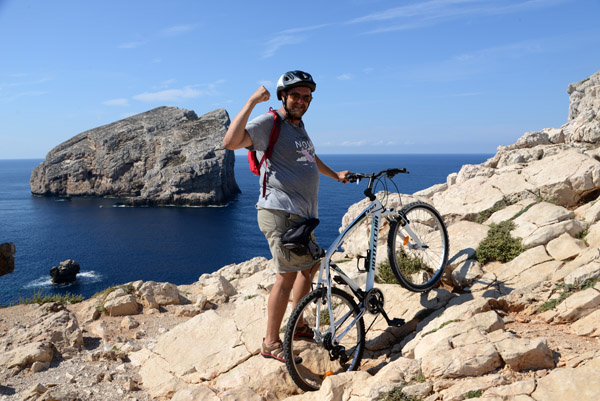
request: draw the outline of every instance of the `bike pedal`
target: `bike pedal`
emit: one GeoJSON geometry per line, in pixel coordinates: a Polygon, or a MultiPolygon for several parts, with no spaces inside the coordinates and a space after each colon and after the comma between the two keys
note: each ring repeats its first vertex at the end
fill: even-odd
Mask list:
{"type": "Polygon", "coordinates": [[[388,323],[389,326],[398,327],[400,327],[405,324],[405,320],[400,318],[392,318],[394,319],[390,319],[390,320],[388,323]]]}

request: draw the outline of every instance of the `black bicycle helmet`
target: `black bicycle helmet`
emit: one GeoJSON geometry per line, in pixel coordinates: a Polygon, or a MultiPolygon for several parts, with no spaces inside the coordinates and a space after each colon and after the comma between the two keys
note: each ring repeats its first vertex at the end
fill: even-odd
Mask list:
{"type": "Polygon", "coordinates": [[[316,84],[313,79],[311,75],[302,71],[296,70],[287,72],[281,76],[277,84],[277,96],[278,100],[282,100],[281,92],[288,90],[295,87],[308,87],[313,93],[316,89],[316,84]]]}

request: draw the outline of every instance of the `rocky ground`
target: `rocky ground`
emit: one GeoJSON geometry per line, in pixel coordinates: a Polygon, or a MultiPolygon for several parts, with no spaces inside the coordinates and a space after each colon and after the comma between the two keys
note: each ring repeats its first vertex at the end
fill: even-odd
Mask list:
{"type": "MultiPolygon", "coordinates": [[[[119,399],[144,401],[153,399],[142,389],[138,366],[133,365],[127,356],[129,352],[147,347],[151,348],[158,337],[190,317],[175,316],[175,306],[164,306],[160,312],[152,314],[138,314],[131,318],[103,316],[95,326],[81,325],[81,347],[67,358],[57,355],[49,362],[40,360],[26,365],[24,369],[20,367],[7,369],[5,365],[0,372],[0,400],[96,400],[119,399]]],[[[59,305],[21,305],[0,309],[0,337],[4,340],[17,330],[24,332],[40,324],[40,319],[52,311],[64,308],[76,317],[91,301],[65,306],[59,305]]],[[[32,359],[45,359],[38,354],[32,359]]]]}
{"type": "MultiPolygon", "coordinates": [[[[156,309],[143,309],[135,315],[113,316],[102,315],[97,321],[93,319],[97,298],[82,303],[64,306],[56,304],[35,305],[21,305],[0,309],[0,333],[5,351],[13,345],[10,341],[26,343],[45,340],[53,344],[53,358],[44,358],[41,352],[24,351],[21,362],[9,367],[5,363],[0,375],[0,400],[104,400],[108,399],[151,400],[157,395],[145,388],[140,370],[142,366],[128,357],[143,349],[152,350],[161,336],[190,319],[204,308],[214,308],[212,303],[179,305],[163,305],[156,309]],[[80,325],[81,342],[76,335],[65,341],[71,324],[79,321],[88,322],[80,325]],[[72,320],[70,324],[58,316],[68,311],[72,320]],[[68,341],[77,350],[69,350],[68,341]],[[16,333],[30,333],[25,338],[16,333]],[[57,317],[49,322],[47,317],[57,317]]],[[[595,355],[600,349],[600,338],[575,335],[570,324],[550,324],[540,315],[533,315],[525,311],[515,312],[499,310],[504,324],[505,331],[523,339],[545,338],[556,367],[575,367],[584,355],[595,355]]],[[[552,370],[542,369],[516,371],[506,365],[492,372],[503,377],[505,382],[521,382],[546,376],[552,370]]],[[[368,352],[362,369],[375,373],[382,369],[380,362],[390,358],[374,357],[374,351],[370,358],[368,352]]],[[[441,387],[450,388],[462,379],[443,379],[436,384],[441,387]]],[[[191,293],[192,286],[180,286],[180,293],[197,297],[200,287],[196,287],[196,294],[191,293]]],[[[279,368],[279,363],[269,360],[259,360],[273,368],[279,368]]],[[[191,347],[202,347],[202,344],[187,344],[191,347]]],[[[244,399],[223,397],[217,399],[244,399]]],[[[262,399],[278,399],[268,396],[262,399]]],[[[394,291],[405,291],[397,287],[394,291]]],[[[220,307],[227,308],[227,302],[220,307]]],[[[390,349],[382,355],[391,353],[390,349]]]]}

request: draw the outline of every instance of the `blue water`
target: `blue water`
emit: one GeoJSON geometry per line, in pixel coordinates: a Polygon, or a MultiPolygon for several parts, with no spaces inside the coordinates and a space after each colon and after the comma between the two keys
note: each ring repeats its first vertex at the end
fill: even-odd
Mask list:
{"type": "MultiPolygon", "coordinates": [[[[14,273],[0,277],[0,306],[40,293],[49,294],[70,292],[88,297],[110,286],[137,280],[168,281],[179,285],[195,282],[201,274],[213,272],[228,264],[241,262],[256,256],[270,257],[267,243],[257,226],[254,205],[259,194],[258,178],[248,170],[246,156],[236,159],[236,180],[243,193],[226,207],[187,208],[183,207],[168,207],[140,208],[114,207],[116,199],[74,198],[70,200],[36,197],[30,194],[29,180],[32,169],[43,160],[0,160],[0,243],[13,242],[16,246],[14,273]],[[67,259],[75,259],[82,268],[76,283],[58,286],[51,283],[49,269],[67,259]]],[[[395,179],[402,193],[409,194],[445,181],[448,174],[459,171],[462,164],[480,164],[492,155],[321,155],[322,160],[335,170],[348,170],[367,173],[393,167],[405,167],[411,172],[395,179]]],[[[363,184],[340,184],[322,175],[320,191],[320,225],[315,232],[322,246],[328,245],[337,236],[342,217],[350,205],[362,199],[363,184]]]]}

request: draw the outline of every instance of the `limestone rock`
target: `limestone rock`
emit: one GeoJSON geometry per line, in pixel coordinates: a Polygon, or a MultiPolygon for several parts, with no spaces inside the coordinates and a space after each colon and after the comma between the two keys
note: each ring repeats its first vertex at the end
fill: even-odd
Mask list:
{"type": "Polygon", "coordinates": [[[473,258],[475,255],[475,251],[482,240],[486,237],[490,228],[484,225],[468,221],[461,221],[448,226],[448,237],[451,238],[450,245],[449,259],[448,264],[451,266],[459,266],[469,259],[473,258]]]}
{"type": "Polygon", "coordinates": [[[4,243],[0,245],[0,276],[14,272],[14,256],[13,256],[16,252],[16,246],[12,243],[4,243]]]}
{"type": "Polygon", "coordinates": [[[588,247],[583,240],[576,239],[572,237],[568,233],[564,233],[557,238],[551,241],[547,244],[546,248],[549,254],[556,260],[564,260],[573,258],[577,256],[584,250],[588,247]]]}
{"type": "Polygon", "coordinates": [[[204,294],[209,301],[216,303],[222,303],[227,301],[231,295],[237,294],[235,288],[227,279],[220,275],[216,275],[216,276],[209,279],[204,288],[204,294]]]}
{"type": "Polygon", "coordinates": [[[505,376],[498,374],[493,374],[487,376],[461,381],[445,390],[441,391],[444,401],[462,401],[469,393],[481,391],[507,384],[509,380],[505,376]]]}
{"type": "Polygon", "coordinates": [[[571,329],[574,333],[581,336],[600,337],[600,309],[596,309],[596,310],[572,324],[571,329]]]}
{"type": "MultiPolygon", "coordinates": [[[[21,327],[15,327],[8,331],[0,340],[0,349],[8,351],[20,348],[25,352],[18,352],[22,355],[30,351],[37,356],[16,358],[27,364],[37,361],[44,362],[49,362],[56,351],[64,359],[68,359],[83,348],[83,334],[78,324],[76,317],[62,305],[50,303],[35,308],[30,314],[34,319],[31,325],[25,329],[21,327]],[[47,347],[51,349],[49,361],[47,359],[47,347]],[[31,344],[38,344],[32,348],[26,348],[31,344]]],[[[18,366],[25,366],[19,362],[18,366]]]]}
{"type": "Polygon", "coordinates": [[[109,316],[123,316],[128,315],[137,314],[139,310],[139,305],[133,295],[126,293],[123,289],[119,288],[108,295],[104,303],[104,307],[106,311],[109,316]]]}
{"type": "Polygon", "coordinates": [[[523,397],[522,400],[533,400],[528,397],[536,388],[536,383],[534,379],[528,379],[530,380],[525,380],[489,389],[485,392],[482,399],[486,400],[497,399],[499,401],[509,399],[516,401],[520,401],[520,396],[523,397]]]}
{"type": "Polygon", "coordinates": [[[499,354],[493,345],[489,343],[475,343],[451,349],[438,352],[422,361],[422,366],[423,374],[429,378],[454,378],[470,376],[479,376],[490,372],[498,368],[503,364],[499,354]]]}
{"type": "Polygon", "coordinates": [[[600,90],[600,72],[597,72],[585,80],[570,84],[567,91],[570,96],[569,117],[569,121],[563,128],[566,133],[565,138],[566,143],[580,142],[589,143],[597,143],[600,138],[600,116],[597,114],[600,109],[600,102],[598,94],[600,90]]]}
{"type": "Polygon", "coordinates": [[[587,280],[592,280],[600,277],[600,262],[594,262],[580,267],[576,269],[570,273],[564,278],[564,282],[569,285],[578,286],[582,284],[587,280]]]}
{"type": "Polygon", "coordinates": [[[33,342],[15,348],[7,352],[0,356],[0,365],[7,369],[10,369],[15,367],[22,368],[35,362],[51,362],[54,355],[51,344],[48,342],[33,342]]]}
{"type": "Polygon", "coordinates": [[[142,299],[153,300],[155,304],[150,301],[148,303],[157,306],[150,306],[155,308],[159,306],[174,305],[178,305],[181,303],[180,294],[177,286],[171,283],[157,283],[153,281],[147,281],[142,284],[135,294],[142,299]]]}
{"type": "Polygon", "coordinates": [[[550,350],[545,339],[508,338],[496,343],[494,343],[505,363],[513,370],[518,371],[529,369],[539,369],[554,368],[555,365],[552,350],[550,350]]]}
{"type": "Polygon", "coordinates": [[[240,192],[234,177],[234,153],[222,147],[222,139],[229,124],[229,117],[224,109],[217,110],[198,118],[193,111],[171,107],[161,107],[100,127],[84,132],[57,146],[48,153],[45,161],[33,170],[30,181],[32,194],[51,196],[88,196],[128,198],[133,205],[200,205],[225,204],[240,192]]]}
{"type": "Polygon", "coordinates": [[[530,396],[537,401],[563,401],[569,399],[577,399],[577,401],[596,401],[600,392],[600,369],[594,368],[581,367],[574,369],[555,369],[546,376],[539,379],[536,390],[530,396]]]}
{"type": "Polygon", "coordinates": [[[600,292],[594,288],[589,288],[589,289],[575,293],[563,301],[557,308],[558,314],[557,318],[559,321],[568,322],[574,321],[586,316],[595,311],[600,305],[600,292]]]}
{"type": "Polygon", "coordinates": [[[589,229],[588,235],[586,236],[586,240],[590,247],[600,247],[600,223],[596,222],[598,223],[593,224],[589,229]]]}

